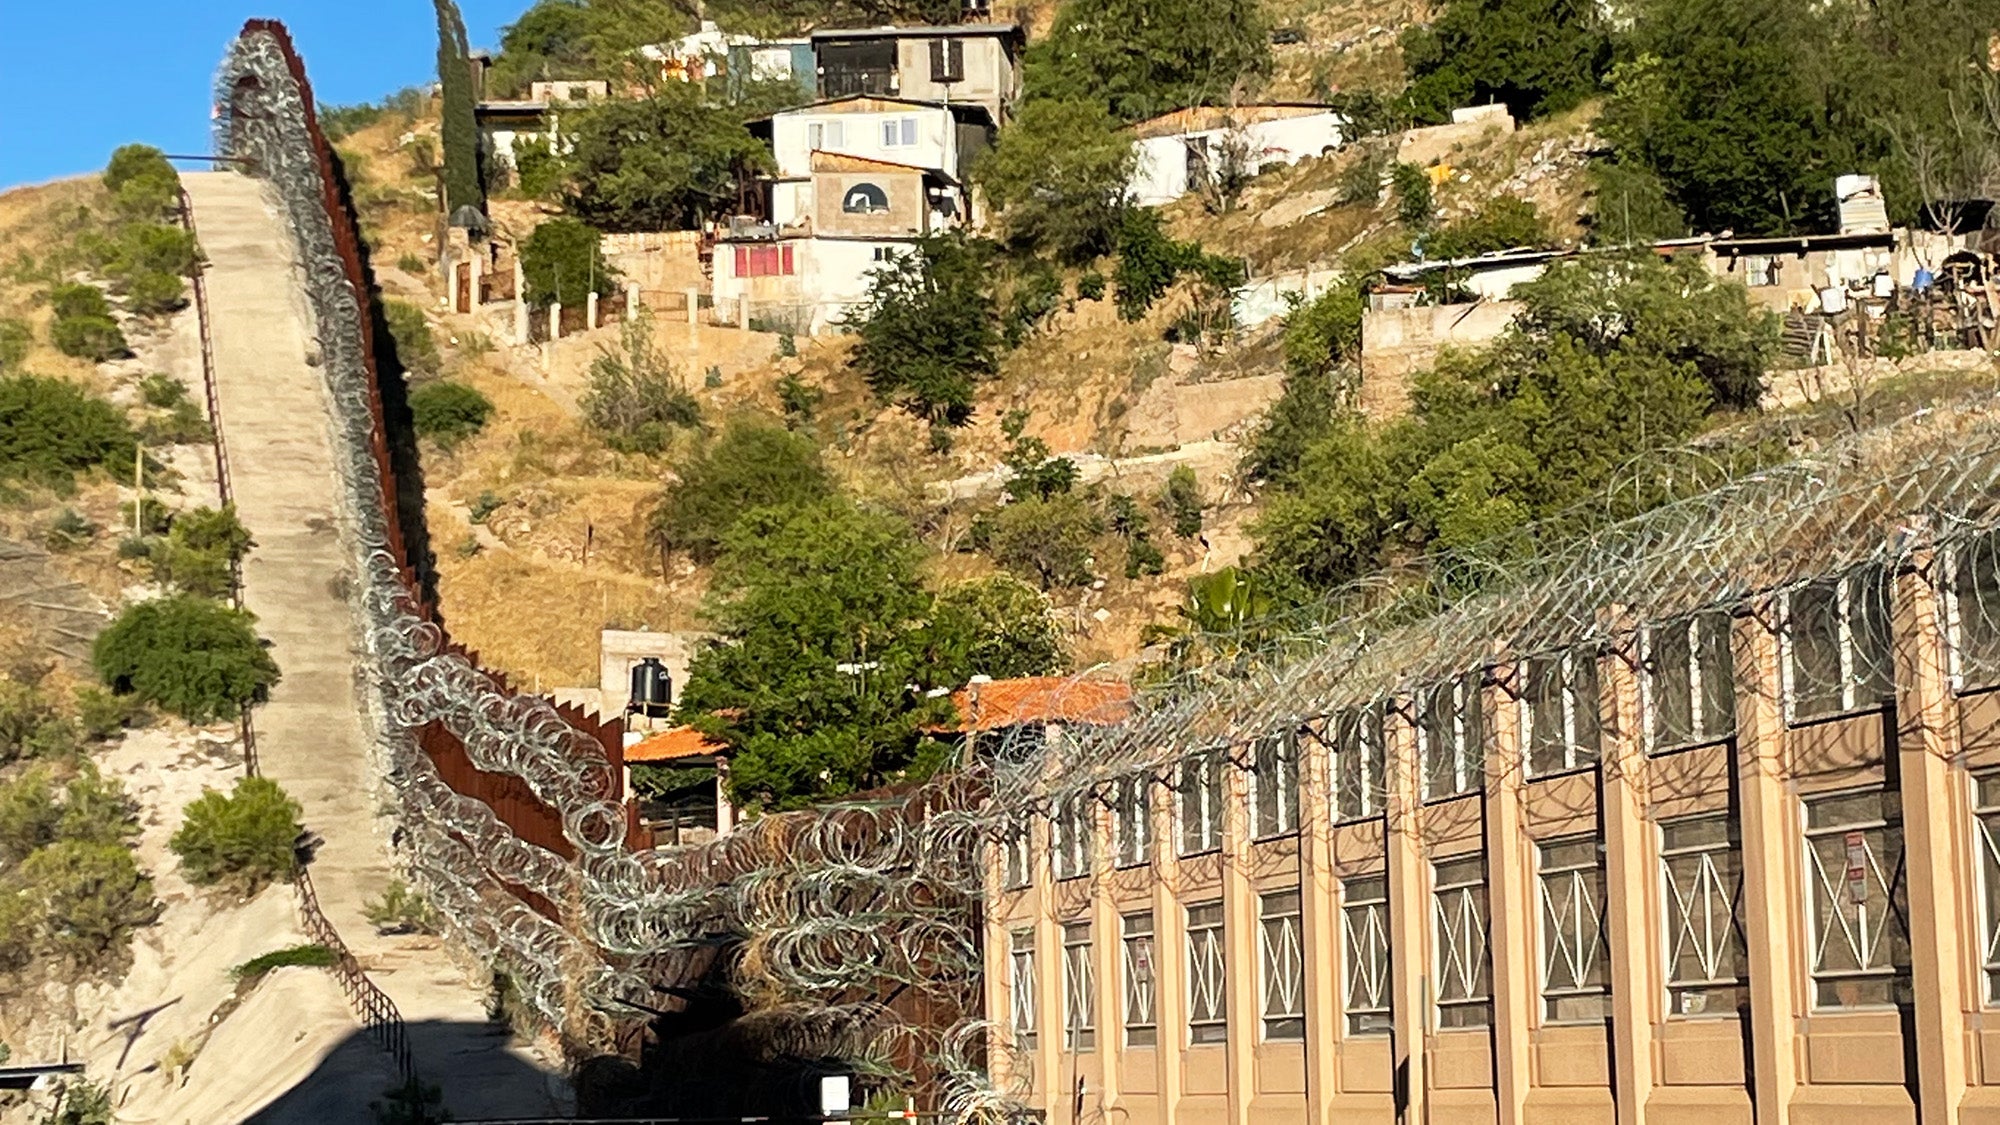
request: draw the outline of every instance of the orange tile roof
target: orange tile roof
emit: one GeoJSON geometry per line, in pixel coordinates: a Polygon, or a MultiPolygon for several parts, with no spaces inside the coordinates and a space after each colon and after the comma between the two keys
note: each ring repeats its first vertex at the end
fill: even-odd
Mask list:
{"type": "Polygon", "coordinates": [[[682,726],[649,736],[625,748],[624,756],[627,763],[649,763],[719,755],[728,749],[725,745],[711,741],[701,732],[692,727],[682,726]]]}
{"type": "Polygon", "coordinates": [[[1127,683],[1113,680],[1044,676],[971,683],[951,696],[961,718],[960,731],[983,731],[1030,723],[1067,722],[1109,724],[1121,721],[1131,712],[1133,690],[1127,683]]]}
{"type": "Polygon", "coordinates": [[[1179,135],[1248,125],[1330,112],[1330,107],[1314,104],[1264,104],[1229,107],[1213,106],[1196,106],[1173,111],[1134,124],[1128,128],[1135,137],[1142,139],[1179,135]]]}

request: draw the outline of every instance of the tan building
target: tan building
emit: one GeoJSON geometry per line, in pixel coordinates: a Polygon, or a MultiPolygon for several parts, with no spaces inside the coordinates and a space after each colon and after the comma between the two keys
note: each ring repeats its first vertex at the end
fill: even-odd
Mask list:
{"type": "Polygon", "coordinates": [[[1606,646],[1499,664],[1306,722],[1286,735],[1196,754],[1063,802],[992,858],[986,919],[986,992],[996,1081],[1025,1089],[1050,1124],[1340,1122],[1856,1125],[2000,1121],[2000,690],[2000,557],[1990,536],[1911,556],[1893,573],[1872,565],[1679,620],[1633,623],[1606,646]]]}

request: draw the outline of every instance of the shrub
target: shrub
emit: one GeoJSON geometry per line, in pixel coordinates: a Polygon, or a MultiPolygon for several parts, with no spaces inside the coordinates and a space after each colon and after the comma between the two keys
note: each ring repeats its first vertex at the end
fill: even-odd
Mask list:
{"type": "Polygon", "coordinates": [[[85,316],[110,316],[111,307],[103,292],[93,285],[78,282],[59,285],[51,289],[49,299],[54,316],[58,319],[85,316]]]}
{"type": "Polygon", "coordinates": [[[1061,668],[1065,655],[1063,634],[1051,616],[1048,598],[1035,588],[1010,575],[999,574],[952,585],[937,596],[932,618],[946,626],[939,631],[966,639],[964,675],[984,674],[999,679],[1044,675],[1061,668]]]}
{"type": "Polygon", "coordinates": [[[434,378],[441,373],[442,361],[438,344],[422,309],[406,301],[388,299],[383,302],[383,316],[394,344],[397,358],[407,374],[418,379],[434,378]]]}
{"type": "Polygon", "coordinates": [[[64,507],[52,521],[43,538],[44,546],[51,551],[59,553],[77,549],[88,545],[101,528],[74,508],[64,507]]]}
{"type": "Polygon", "coordinates": [[[401,879],[392,879],[380,895],[364,904],[364,916],[381,934],[436,933],[437,919],[434,911],[423,895],[413,889],[401,879]]]}
{"type": "Polygon", "coordinates": [[[1037,260],[1017,276],[1010,294],[1004,322],[1004,339],[1009,348],[1016,348],[1029,337],[1037,325],[1060,305],[1063,292],[1062,279],[1047,262],[1037,260]]]}
{"type": "Polygon", "coordinates": [[[286,967],[331,967],[337,963],[337,958],[330,948],[322,944],[313,943],[291,946],[262,954],[232,968],[231,977],[241,985],[253,983],[275,969],[286,967]]]}
{"type": "Polygon", "coordinates": [[[1182,538],[1191,538],[1200,533],[1203,525],[1203,501],[1195,474],[1190,466],[1182,465],[1172,470],[1162,489],[1160,500],[1163,511],[1168,518],[1175,534],[1182,538]]]}
{"type": "Polygon", "coordinates": [[[1446,225],[1431,238],[1425,248],[1427,256],[1442,259],[1462,258],[1519,247],[1544,248],[1553,236],[1549,226],[1533,203],[1514,196],[1503,195],[1489,198],[1475,211],[1446,225]]]}
{"type": "Polygon", "coordinates": [[[1385,144],[1368,144],[1340,173],[1337,190],[1337,201],[1344,205],[1363,204],[1373,206],[1380,201],[1383,177],[1387,173],[1394,154],[1393,146],[1385,144]]]}
{"type": "Polygon", "coordinates": [[[589,370],[589,388],[578,403],[586,421],[608,445],[625,452],[659,453],[667,448],[673,428],[693,428],[701,424],[700,406],[677,369],[654,345],[651,317],[642,314],[621,324],[619,348],[601,347],[589,370]]]}
{"type": "Polygon", "coordinates": [[[0,862],[7,866],[17,865],[37,850],[55,841],[62,811],[56,799],[51,772],[44,766],[37,766],[20,773],[0,786],[0,862]]]}
{"type": "Polygon", "coordinates": [[[1398,220],[1405,226],[1414,229],[1428,228],[1433,219],[1435,205],[1429,176],[1422,167],[1409,163],[1397,163],[1392,170],[1392,187],[1396,199],[1398,220]]]}
{"type": "Polygon", "coordinates": [[[33,338],[32,330],[28,323],[16,318],[0,318],[0,372],[19,366],[25,359],[32,346],[33,338]]]}
{"type": "Polygon", "coordinates": [[[35,687],[0,677],[0,764],[22,758],[45,758],[65,756],[75,749],[80,736],[76,726],[66,718],[47,695],[35,687]]]}
{"type": "Polygon", "coordinates": [[[0,479],[23,478],[53,484],[66,481],[74,474],[107,463],[119,468],[130,468],[135,452],[135,438],[118,409],[65,380],[20,375],[0,377],[0,479]]]}
{"type": "Polygon", "coordinates": [[[795,374],[788,372],[781,377],[775,387],[780,406],[786,419],[787,428],[797,429],[812,422],[825,392],[808,385],[795,374]]]}
{"type": "Polygon", "coordinates": [[[664,491],[654,516],[655,537],[666,550],[685,551],[701,562],[713,562],[720,552],[725,534],[746,511],[774,506],[808,504],[834,495],[835,487],[811,439],[776,427],[738,420],[679,468],[680,480],[664,491]]]}
{"type": "Polygon", "coordinates": [[[166,412],[147,418],[140,426],[140,434],[150,445],[165,445],[205,444],[213,440],[213,429],[200,406],[192,401],[183,401],[166,412]]]}
{"type": "Polygon", "coordinates": [[[103,185],[112,194],[115,205],[120,212],[133,218],[156,219],[178,206],[180,183],[176,172],[160,150],[147,145],[129,144],[115,150],[102,176],[103,185]]]}
{"type": "Polygon", "coordinates": [[[171,838],[168,845],[179,857],[188,880],[199,885],[226,885],[245,894],[252,894],[270,882],[291,879],[295,864],[295,846],[301,830],[300,807],[274,781],[259,776],[239,779],[228,796],[210,789],[186,807],[182,825],[171,838]]]}
{"type": "Polygon", "coordinates": [[[1033,497],[1003,507],[994,519],[989,548],[995,561],[1010,571],[1035,580],[1044,588],[1086,585],[1093,580],[1091,544],[1103,528],[1098,514],[1086,500],[1071,493],[1047,498],[1033,497]]]}
{"type": "Polygon", "coordinates": [[[140,715],[140,709],[132,698],[119,696],[103,687],[92,685],[77,689],[74,699],[77,718],[88,738],[99,741],[107,740],[120,733],[140,715]]]}
{"type": "Polygon", "coordinates": [[[92,963],[124,945],[132,929],[149,923],[159,914],[151,880],[139,869],[131,851],[121,844],[66,839],[39,849],[21,863],[18,876],[43,918],[43,944],[53,952],[81,963],[92,963]]]}
{"type": "Polygon", "coordinates": [[[1125,575],[1129,579],[1137,579],[1144,576],[1158,576],[1164,572],[1166,561],[1164,554],[1149,537],[1138,537],[1128,541],[1125,575]]]}
{"type": "Polygon", "coordinates": [[[1105,295],[1107,284],[1106,279],[1102,273],[1094,269],[1081,274],[1077,284],[1077,295],[1080,300],[1102,300],[1105,295]]]}
{"type": "Polygon", "coordinates": [[[45,1118],[39,1125],[112,1125],[113,1117],[110,1089],[85,1079],[78,1079],[65,1086],[59,1100],[59,1108],[45,1118]]]}
{"type": "Polygon", "coordinates": [[[415,429],[419,435],[433,439],[447,449],[484,428],[494,409],[493,404],[480,391],[463,383],[439,381],[419,385],[410,392],[408,400],[415,429]]]}
{"type": "Polygon", "coordinates": [[[235,719],[247,704],[265,699],[280,673],[254,632],[254,616],[202,597],[180,594],[130,606],[99,636],[93,648],[93,662],[101,679],[120,695],[134,695],[196,724],[235,719]]]}
{"type": "Polygon", "coordinates": [[[614,291],[613,274],[602,260],[600,232],[576,218],[565,216],[543,222],[519,247],[519,258],[527,288],[526,299],[538,309],[557,302],[567,307],[584,307],[590,292],[606,294],[614,291]]]}
{"type": "Polygon", "coordinates": [[[150,553],[156,580],[187,593],[212,598],[226,598],[233,590],[236,568],[255,542],[237,518],[233,504],[220,509],[200,508],[181,513],[172,520],[166,540],[150,553]]]}
{"type": "Polygon", "coordinates": [[[51,341],[58,351],[70,356],[96,362],[103,362],[127,353],[129,347],[116,321],[107,316],[58,317],[51,325],[51,341]]]}
{"type": "Polygon", "coordinates": [[[1056,256],[1068,263],[1082,264],[1111,250],[1135,159],[1132,139],[1099,103],[1034,98],[1022,105],[1014,120],[999,133],[997,147],[978,162],[973,173],[999,215],[1010,244],[1056,256]]]}
{"type": "Polygon", "coordinates": [[[139,385],[142,401],[149,406],[162,409],[169,409],[191,400],[186,387],[180,380],[164,373],[153,373],[142,378],[139,385]]]}
{"type": "Polygon", "coordinates": [[[960,426],[972,417],[974,383],[998,372],[1001,339],[996,304],[990,290],[991,261],[985,248],[956,234],[928,237],[872,273],[869,293],[859,319],[860,342],[850,361],[882,399],[896,401],[909,412],[937,426],[960,426]]]}

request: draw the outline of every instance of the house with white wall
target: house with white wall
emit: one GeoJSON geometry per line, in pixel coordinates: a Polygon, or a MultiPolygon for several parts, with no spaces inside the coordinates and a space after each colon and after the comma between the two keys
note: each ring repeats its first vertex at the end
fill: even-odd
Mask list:
{"type": "Polygon", "coordinates": [[[526,143],[543,144],[552,152],[567,151],[561,137],[561,118],[564,107],[610,97],[610,83],[605,80],[552,80],[532,82],[526,99],[482,100],[475,104],[475,121],[484,155],[488,161],[513,168],[517,146],[526,143]]]}
{"type": "Polygon", "coordinates": [[[1304,103],[1185,108],[1131,125],[1128,130],[1135,143],[1135,166],[1127,197],[1140,206],[1156,206],[1173,201],[1211,181],[1229,158],[1240,159],[1245,172],[1254,174],[1332,152],[1342,144],[1345,120],[1326,105],[1304,103]]]}

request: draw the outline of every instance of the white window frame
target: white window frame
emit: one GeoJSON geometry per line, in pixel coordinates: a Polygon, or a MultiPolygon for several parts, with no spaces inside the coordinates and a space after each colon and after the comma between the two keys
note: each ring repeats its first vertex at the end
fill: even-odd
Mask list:
{"type": "Polygon", "coordinates": [[[1490,1027],[1492,1022],[1490,918],[1484,854],[1478,853],[1433,862],[1434,1005],[1439,1029],[1490,1027]]]}
{"type": "Polygon", "coordinates": [[[1064,1040],[1066,1050],[1078,1052],[1095,1050],[1095,1009],[1096,995],[1090,923],[1086,920],[1063,924],[1062,931],[1064,982],[1064,1040]]]}
{"type": "Polygon", "coordinates": [[[1645,626],[1641,635],[1642,661],[1647,673],[1641,677],[1641,695],[1649,750],[1655,754],[1720,741],[1734,734],[1733,670],[1730,642],[1731,619],[1725,611],[1707,611],[1645,626]],[[1690,731],[1685,739],[1663,729],[1663,669],[1656,664],[1656,655],[1669,634],[1687,641],[1687,667],[1671,671],[1686,673],[1690,731]],[[1712,714],[1709,702],[1720,700],[1720,704],[1712,714]]]}
{"type": "Polygon", "coordinates": [[[1304,1000],[1305,970],[1302,935],[1302,888],[1260,894],[1259,898],[1259,955],[1262,1004],[1262,1037],[1267,1041],[1303,1041],[1306,1030],[1304,1000]]]}
{"type": "Polygon", "coordinates": [[[1120,868],[1144,866],[1151,862],[1153,845],[1153,824],[1150,803],[1151,775],[1143,773],[1120,779],[1113,786],[1113,839],[1115,865],[1120,868]]]}
{"type": "Polygon", "coordinates": [[[1017,929],[1010,932],[1009,990],[1010,1008],[1010,1023],[1017,1049],[1025,1052],[1035,1050],[1038,1037],[1034,935],[1033,929],[1017,929]]]}
{"type": "Polygon", "coordinates": [[[1123,984],[1124,1041],[1127,1047],[1155,1047],[1158,1041],[1158,1004],[1157,942],[1153,914],[1150,909],[1123,915],[1121,921],[1123,984]]]}
{"type": "Polygon", "coordinates": [[[1601,728],[1599,688],[1595,654],[1586,648],[1573,648],[1557,654],[1529,659],[1523,666],[1522,694],[1519,705],[1527,777],[1547,776],[1596,766],[1601,757],[1601,728]],[[1547,684],[1553,674],[1553,699],[1548,701],[1556,711],[1554,729],[1537,719],[1537,689],[1547,684]]]}
{"type": "Polygon", "coordinates": [[[1895,796],[1881,787],[1813,795],[1802,802],[1804,899],[1808,928],[1812,1002],[1815,1011],[1884,1007],[1910,1000],[1910,978],[1905,851],[1900,814],[1892,815],[1886,809],[1895,796]],[[1827,957],[1846,953],[1858,967],[1830,966],[1827,957]],[[1852,999],[1839,996],[1843,986],[1851,986],[1856,994],[1852,999]],[[1863,990],[1880,990],[1880,998],[1859,996],[1863,990]],[[1814,824],[1815,813],[1826,812],[1825,822],[1814,824]]]}
{"type": "Polygon", "coordinates": [[[1177,768],[1176,815],[1178,854],[1185,857],[1221,850],[1226,797],[1225,758],[1221,751],[1212,749],[1189,755],[1181,760],[1177,768]]]}
{"type": "Polygon", "coordinates": [[[1386,873],[1343,879],[1341,891],[1344,972],[1343,1008],[1348,1036],[1391,1034],[1391,987],[1392,982],[1389,940],[1389,905],[1386,873]]]}
{"type": "Polygon", "coordinates": [[[1327,757],[1328,790],[1333,796],[1334,821],[1343,822],[1376,818],[1383,815],[1386,802],[1385,771],[1384,709],[1378,703],[1340,713],[1331,720],[1332,738],[1327,757]]]}
{"type": "Polygon", "coordinates": [[[1978,880],[1982,944],[1981,959],[1984,982],[1982,992],[1983,1006],[2000,1006],[2000,772],[1986,772],[1969,777],[1972,796],[1974,838],[1978,841],[1978,880]]]}
{"type": "Polygon", "coordinates": [[[1418,751],[1423,770],[1423,797],[1425,801],[1449,800],[1479,791],[1484,785],[1484,739],[1482,718],[1481,673],[1473,672],[1457,676],[1419,692],[1418,751]],[[1439,707],[1449,708],[1445,715],[1439,716],[1439,707]]]}
{"type": "Polygon", "coordinates": [[[902,148],[915,147],[918,143],[918,128],[917,119],[913,115],[883,120],[883,148],[902,148]]]}
{"type": "Polygon", "coordinates": [[[1736,1016],[1747,999],[1747,947],[1741,927],[1742,855],[1734,818],[1727,811],[1692,815],[1659,823],[1664,969],[1670,1017],[1736,1016]],[[1682,972],[1684,951],[1697,972],[1682,972]],[[1717,999],[1724,1001],[1724,1007],[1710,1008],[1717,999]]]}
{"type": "Polygon", "coordinates": [[[1010,824],[1001,841],[1003,890],[1016,890],[1029,887],[1033,881],[1032,851],[1031,844],[1032,829],[1028,822],[1010,824]]]}
{"type": "Polygon", "coordinates": [[[2000,685],[2000,530],[1963,538],[1939,554],[1945,565],[1945,609],[1948,619],[1950,665],[1954,689],[1961,692],[2000,685]]]}
{"type": "Polygon", "coordinates": [[[1265,840],[1297,833],[1300,817],[1299,767],[1300,746],[1296,731],[1288,730],[1258,739],[1251,747],[1252,766],[1248,778],[1253,840],[1265,840]]]}
{"type": "Polygon", "coordinates": [[[1050,845],[1053,877],[1058,881],[1085,877],[1093,873],[1095,825],[1094,811],[1096,803],[1089,792],[1068,796],[1058,802],[1050,818],[1050,845]]]}
{"type": "Polygon", "coordinates": [[[1782,600],[1781,642],[1783,686],[1788,722],[1801,723],[1885,707],[1893,688],[1891,623],[1889,617],[1887,573],[1880,565],[1852,570],[1846,574],[1786,591],[1782,600]],[[1831,592],[1833,637],[1828,638],[1837,654],[1839,691],[1830,700],[1808,699],[1808,673],[1802,669],[1799,635],[1806,618],[1802,608],[1803,600],[1831,592]]]}
{"type": "Polygon", "coordinates": [[[1537,885],[1541,924],[1543,1019],[1544,1024],[1599,1024],[1610,1017],[1609,953],[1605,931],[1605,870],[1601,840],[1593,834],[1540,841],[1537,846],[1537,885]]]}
{"type": "Polygon", "coordinates": [[[1188,970],[1188,1032],[1190,1045],[1215,1045],[1227,1042],[1227,981],[1223,905],[1219,899],[1210,902],[1190,904],[1186,907],[1188,970]]]}
{"type": "Polygon", "coordinates": [[[807,125],[809,151],[836,151],[844,148],[844,122],[831,121],[829,122],[812,122],[807,125]]]}

